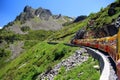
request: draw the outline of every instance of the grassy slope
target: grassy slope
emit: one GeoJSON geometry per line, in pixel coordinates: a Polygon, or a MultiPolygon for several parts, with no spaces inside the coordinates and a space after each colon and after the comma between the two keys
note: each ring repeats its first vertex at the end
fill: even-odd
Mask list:
{"type": "Polygon", "coordinates": [[[55,77],[55,80],[60,80],[58,79],[65,80],[73,79],[76,80],[99,80],[100,75],[99,70],[97,72],[97,70],[93,68],[93,64],[94,65],[98,64],[98,61],[93,61],[93,59],[91,58],[89,58],[88,61],[87,61],[82,64],[77,66],[70,70],[71,71],[66,72],[64,67],[61,68],[58,75],[55,77]],[[93,75],[90,75],[91,74],[93,75]]]}
{"type": "MultiPolygon", "coordinates": [[[[19,57],[7,64],[6,65],[5,67],[0,69],[0,70],[2,73],[0,75],[0,79],[9,80],[15,79],[16,80],[28,80],[35,79],[37,75],[49,69],[59,62],[64,58],[66,58],[72,54],[76,49],[80,49],[77,47],[70,47],[63,45],[62,42],[66,42],[68,43],[71,39],[77,30],[81,28],[87,24],[88,19],[85,20],[85,21],[77,23],[75,23],[71,25],[67,26],[61,30],[56,32],[54,32],[54,34],[48,37],[49,38],[45,41],[53,40],[51,41],[58,41],[62,44],[55,45],[50,45],[45,42],[38,42],[40,43],[34,46],[34,42],[37,43],[38,41],[34,40],[36,41],[30,40],[31,41],[26,40],[25,43],[24,49],[28,50],[27,51],[21,54],[19,57]],[[61,57],[60,58],[57,56],[63,56],[61,57]],[[32,48],[30,47],[33,46],[32,48]],[[57,57],[59,58],[55,58],[56,57],[57,57]],[[63,55],[64,53],[64,57],[63,55]]],[[[67,76],[71,76],[74,74],[74,76],[74,77],[78,75],[78,72],[75,71],[78,69],[78,68],[82,70],[89,70],[90,65],[91,67],[95,64],[90,64],[86,65],[86,63],[84,63],[82,64],[87,66],[83,67],[77,66],[75,70],[73,68],[72,72],[76,72],[76,73],[70,74],[67,76]]],[[[85,76],[86,72],[83,76],[86,79],[90,76],[88,75],[85,76]]],[[[99,78],[99,75],[99,73],[98,73],[94,75],[98,75],[96,78],[99,78]]],[[[63,75],[62,73],[60,76],[59,74],[57,79],[60,78],[58,77],[63,75]]],[[[97,71],[96,70],[92,68],[93,71],[97,71]]],[[[88,72],[89,75],[92,72],[88,72]]],[[[92,60],[87,61],[89,62],[92,60]]],[[[31,39],[33,39],[32,36],[31,39]]],[[[94,78],[92,77],[91,77],[92,79],[94,78]]],[[[39,38],[38,39],[39,41],[39,38]]]]}
{"type": "Polygon", "coordinates": [[[78,48],[76,47],[69,47],[62,44],[52,45],[50,45],[45,42],[42,42],[38,44],[33,47],[24,53],[20,55],[20,56],[11,62],[6,65],[5,67],[0,69],[0,71],[3,73],[0,73],[0,79],[7,80],[14,80],[12,79],[19,80],[30,80],[35,77],[33,77],[33,76],[39,73],[41,73],[48,69],[57,63],[61,61],[60,60],[66,57],[67,57],[72,54],[74,50],[78,48]]]}
{"type": "Polygon", "coordinates": [[[69,43],[70,41],[78,30],[82,28],[87,25],[87,23],[89,19],[89,18],[81,22],[71,24],[71,25],[66,26],[62,29],[58,31],[57,31],[52,35],[50,37],[49,36],[47,40],[50,41],[63,42],[69,43]]]}
{"type": "MultiPolygon", "coordinates": [[[[34,80],[38,74],[39,74],[47,70],[48,70],[56,64],[60,62],[63,58],[66,58],[72,54],[77,49],[81,49],[78,47],[72,47],[66,46],[61,43],[62,44],[52,45],[46,43],[46,42],[42,42],[34,46],[30,49],[22,54],[17,58],[16,59],[9,63],[4,67],[0,69],[1,73],[0,74],[0,79],[5,80],[34,80]]],[[[80,73],[78,72],[83,72],[85,73],[81,75],[80,79],[85,80],[89,79],[88,78],[88,77],[92,79],[91,80],[100,78],[99,77],[99,72],[96,71],[93,67],[96,63],[98,64],[95,60],[95,62],[91,60],[91,57],[88,61],[79,66],[79,65],[70,71],[63,74],[59,74],[56,78],[56,80],[60,79],[59,78],[62,79],[74,78],[80,73]],[[88,76],[92,73],[93,76],[88,76]],[[65,77],[62,75],[66,75],[66,77],[65,77]],[[63,77],[60,78],[60,76],[63,76],[63,77]],[[70,77],[71,76],[72,76],[74,77],[70,77]],[[71,72],[72,70],[72,74],[71,72]],[[73,75],[74,73],[74,76],[73,75]],[[97,77],[94,77],[95,76],[97,77]]],[[[76,77],[77,80],[80,77],[76,77]]]]}
{"type": "Polygon", "coordinates": [[[76,23],[70,24],[72,25],[65,26],[62,30],[58,31],[53,35],[48,38],[48,40],[61,41],[61,42],[65,41],[63,42],[68,42],[72,39],[76,32],[77,31],[82,28],[85,27],[87,27],[87,31],[91,30],[92,31],[96,32],[97,30],[98,29],[104,26],[112,23],[112,21],[117,19],[120,14],[120,7],[115,7],[116,12],[113,16],[109,16],[108,14],[108,10],[110,7],[110,5],[108,6],[107,7],[103,9],[101,7],[101,10],[97,13],[92,13],[87,17],[88,18],[84,20],[84,21],[76,23]],[[91,26],[94,28],[90,28],[88,22],[92,19],[94,19],[94,25],[91,26]]]}
{"type": "MultiPolygon", "coordinates": [[[[87,21],[86,19],[85,21],[77,23],[75,23],[71,25],[67,26],[61,30],[56,32],[54,32],[54,34],[49,36],[49,38],[45,41],[48,41],[52,39],[52,41],[58,40],[61,44],[55,45],[50,45],[45,42],[39,42],[40,43],[34,46],[34,42],[36,43],[38,42],[37,40],[33,41],[33,37],[29,38],[32,40],[26,40],[25,42],[25,46],[23,48],[27,50],[26,52],[22,53],[19,57],[7,64],[6,65],[5,67],[0,69],[0,70],[2,73],[0,75],[0,79],[9,80],[7,79],[12,80],[12,79],[19,80],[28,80],[35,79],[36,75],[41,73],[45,71],[62,60],[62,59],[67,57],[73,53],[76,49],[80,49],[79,48],[75,48],[66,46],[61,43],[62,42],[66,42],[68,43],[71,39],[77,30],[81,28],[85,25],[86,25],[87,21]],[[54,60],[55,54],[61,56],[60,54],[65,54],[65,56],[61,59],[58,58],[58,60],[54,60]],[[32,48],[30,47],[33,46],[32,48]]],[[[87,76],[83,75],[87,80],[88,74],[87,76]]],[[[90,66],[92,65],[88,65],[84,64],[82,65],[90,66]]],[[[83,68],[78,66],[80,69],[84,69],[83,68]]],[[[73,72],[77,71],[73,69],[73,72]]],[[[85,70],[87,68],[85,67],[84,67],[85,70]]],[[[93,63],[92,67],[94,65],[93,63]]],[[[95,70],[94,68],[93,70],[95,70]]],[[[72,75],[71,73],[70,75],[72,75]]],[[[38,39],[39,41],[39,38],[38,39]]],[[[76,74],[77,76],[77,73],[76,74]]]]}

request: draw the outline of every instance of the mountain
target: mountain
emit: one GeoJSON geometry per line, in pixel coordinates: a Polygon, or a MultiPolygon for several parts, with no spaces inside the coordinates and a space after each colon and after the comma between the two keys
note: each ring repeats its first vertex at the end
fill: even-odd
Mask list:
{"type": "Polygon", "coordinates": [[[51,11],[50,10],[41,8],[41,7],[37,9],[33,9],[33,8],[29,6],[25,6],[24,10],[22,10],[24,11],[19,14],[21,15],[18,15],[14,21],[9,23],[4,27],[7,31],[8,30],[12,31],[16,33],[23,34],[27,33],[27,31],[32,30],[51,30],[55,31],[53,30],[58,30],[62,28],[63,27],[62,25],[63,23],[73,21],[73,18],[66,16],[62,16],[61,14],[57,15],[53,15],[51,11]]]}

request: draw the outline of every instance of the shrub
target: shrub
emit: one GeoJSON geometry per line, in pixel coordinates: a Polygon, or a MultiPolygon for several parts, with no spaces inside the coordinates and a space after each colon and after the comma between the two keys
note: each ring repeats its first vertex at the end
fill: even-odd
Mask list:
{"type": "Polygon", "coordinates": [[[28,26],[22,26],[21,29],[23,32],[26,32],[30,30],[30,27],[28,26]]]}
{"type": "Polygon", "coordinates": [[[120,0],[116,0],[117,3],[120,3],[120,0]]]}
{"type": "Polygon", "coordinates": [[[58,60],[62,58],[62,56],[63,58],[66,52],[67,52],[65,48],[62,49],[64,50],[58,51],[56,50],[54,51],[55,55],[54,60],[58,60]]]}
{"type": "Polygon", "coordinates": [[[9,56],[10,53],[11,52],[2,48],[0,48],[0,57],[5,57],[9,56]]]}
{"type": "Polygon", "coordinates": [[[29,31],[29,33],[25,35],[25,39],[30,40],[38,40],[42,41],[48,38],[52,33],[52,31],[39,30],[35,30],[37,31],[29,31]]]}
{"type": "Polygon", "coordinates": [[[32,40],[30,41],[25,41],[24,43],[24,47],[22,48],[26,49],[29,49],[38,43],[38,41],[32,40]]]}

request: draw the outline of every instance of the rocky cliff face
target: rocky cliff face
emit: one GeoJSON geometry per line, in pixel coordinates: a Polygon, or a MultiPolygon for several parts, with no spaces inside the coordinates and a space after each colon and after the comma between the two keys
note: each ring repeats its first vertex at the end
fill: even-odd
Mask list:
{"type": "MultiPolygon", "coordinates": [[[[88,19],[87,24],[82,27],[85,27],[85,29],[82,29],[77,32],[75,36],[75,38],[79,39],[86,38],[100,38],[109,36],[113,36],[113,35],[117,34],[118,30],[119,22],[118,17],[120,17],[120,2],[115,2],[109,5],[104,9],[101,9],[100,12],[91,14],[92,15],[89,15],[87,19],[88,19]],[[83,33],[80,31],[85,30],[85,32],[83,33]],[[118,19],[118,23],[116,23],[116,22],[118,19]]],[[[78,16],[78,20],[79,22],[79,18],[78,16]]]]}
{"type": "Polygon", "coordinates": [[[35,15],[41,19],[42,20],[49,20],[50,16],[52,16],[52,15],[51,11],[46,9],[39,8],[35,11],[35,15]]]}
{"type": "Polygon", "coordinates": [[[62,24],[66,22],[68,22],[74,19],[71,18],[66,16],[62,16],[61,14],[59,15],[53,15],[51,11],[50,10],[41,8],[41,7],[37,9],[33,9],[33,8],[29,6],[25,6],[24,10],[22,10],[24,11],[20,13],[13,22],[7,23],[9,24],[5,26],[5,29],[8,30],[12,31],[16,33],[22,34],[26,34],[28,32],[22,31],[21,27],[22,28],[26,28],[26,26],[30,28],[30,30],[41,30],[39,29],[46,30],[57,30],[62,28],[63,27],[62,24]]]}
{"type": "Polygon", "coordinates": [[[28,6],[26,6],[23,11],[19,16],[17,16],[15,20],[23,21],[30,20],[32,18],[34,18],[35,14],[34,16],[35,10],[28,6]]]}
{"type": "Polygon", "coordinates": [[[22,21],[23,20],[24,21],[29,20],[35,17],[35,16],[40,18],[42,20],[49,20],[49,17],[53,15],[52,14],[50,10],[41,8],[41,7],[37,9],[36,10],[29,6],[26,6],[23,11],[19,16],[17,16],[16,20],[18,20],[22,21]]]}

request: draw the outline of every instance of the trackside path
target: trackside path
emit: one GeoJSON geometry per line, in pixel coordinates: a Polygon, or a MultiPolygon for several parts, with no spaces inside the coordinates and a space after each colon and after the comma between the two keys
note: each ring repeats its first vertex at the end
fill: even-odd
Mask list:
{"type": "Polygon", "coordinates": [[[100,52],[100,51],[87,47],[87,48],[91,50],[97,54],[101,56],[104,62],[104,66],[101,74],[100,80],[117,80],[117,77],[113,68],[111,64],[110,63],[109,59],[108,58],[108,54],[107,56],[100,52]]]}

